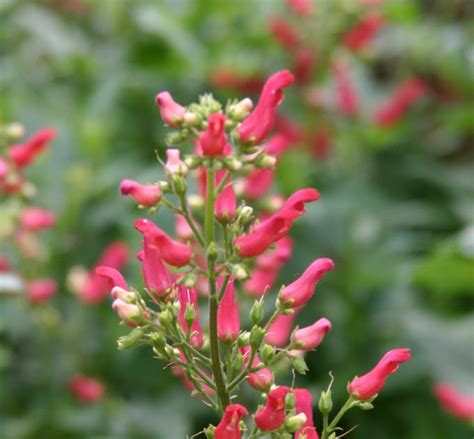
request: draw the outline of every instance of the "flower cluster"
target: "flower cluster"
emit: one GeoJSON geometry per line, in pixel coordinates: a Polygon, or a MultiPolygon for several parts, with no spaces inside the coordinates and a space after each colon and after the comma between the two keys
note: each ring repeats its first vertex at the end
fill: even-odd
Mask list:
{"type": "MultiPolygon", "coordinates": [[[[277,72],[267,79],[255,108],[250,98],[228,102],[224,107],[210,95],[203,95],[198,102],[185,107],[175,102],[168,92],[159,93],[156,99],[163,121],[174,130],[167,137],[166,160],[163,164],[165,180],[141,183],[128,179],[121,181],[120,192],[154,214],[167,207],[175,214],[175,237],[150,219],[142,218],[135,221],[135,228],[143,240],[138,254],[148,301],[126,281],[116,266],[105,264],[96,268],[96,274],[108,281],[113,299],[112,307],[124,324],[132,328],[130,333],[117,341],[120,349],[150,344],[156,357],[166,363],[193,394],[223,416],[219,424],[205,429],[206,437],[220,439],[241,438],[245,430],[252,439],[271,433],[279,437],[318,438],[313,412],[313,397],[307,389],[277,385],[274,370],[287,366],[304,375],[307,369],[303,353],[318,348],[331,328],[331,322],[323,316],[303,329],[294,325],[298,312],[313,298],[319,281],[336,266],[330,258],[316,258],[294,281],[280,287],[273,308],[267,300],[274,288],[280,268],[291,258],[292,243],[289,233],[294,224],[320,196],[314,188],[300,189],[288,197],[268,195],[278,155],[287,147],[288,139],[279,132],[268,138],[276,122],[276,110],[284,99],[284,89],[294,83],[294,76],[287,70],[277,72]],[[260,393],[262,400],[253,417],[253,428],[246,425],[250,410],[238,403],[239,389],[245,382],[260,393]],[[191,173],[195,176],[197,195],[189,192],[191,173]],[[183,154],[186,142],[192,145],[193,153],[183,154]]],[[[334,438],[338,422],[346,411],[355,406],[367,409],[383,386],[386,378],[411,357],[408,349],[395,349],[384,356],[374,370],[352,381],[348,387],[349,400],[329,423],[332,404],[330,388],[321,396],[320,408],[323,417],[322,438],[334,438]]]]}
{"type": "Polygon", "coordinates": [[[30,200],[36,191],[35,186],[26,179],[25,170],[47,149],[49,144],[56,136],[55,131],[50,128],[39,130],[22,143],[16,143],[24,136],[24,127],[18,123],[0,125],[0,208],[2,215],[0,226],[0,244],[4,247],[0,256],[0,275],[2,279],[0,287],[0,294],[23,294],[31,303],[38,304],[46,302],[56,293],[57,287],[56,281],[50,278],[43,278],[38,275],[39,264],[26,263],[26,261],[37,261],[44,256],[44,251],[40,245],[38,237],[42,231],[52,228],[56,222],[56,215],[49,211],[30,204],[30,200]]]}

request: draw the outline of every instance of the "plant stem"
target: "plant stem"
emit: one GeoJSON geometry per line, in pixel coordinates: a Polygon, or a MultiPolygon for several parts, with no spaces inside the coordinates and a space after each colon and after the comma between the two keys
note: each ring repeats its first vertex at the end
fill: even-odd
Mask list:
{"type": "MultiPolygon", "coordinates": [[[[222,410],[230,403],[229,398],[224,380],[220,361],[219,344],[217,333],[217,316],[218,300],[216,288],[216,283],[215,262],[214,258],[208,256],[209,285],[210,289],[209,302],[209,332],[211,356],[213,374],[219,400],[222,410]]],[[[205,234],[207,249],[214,241],[214,229],[215,175],[214,170],[208,167],[207,176],[206,207],[205,214],[205,234]]]]}
{"type": "Polygon", "coordinates": [[[205,247],[205,243],[204,239],[201,234],[201,233],[197,228],[190,214],[187,202],[186,197],[183,193],[180,197],[182,215],[185,219],[192,231],[195,237],[201,245],[201,246],[205,247]]]}
{"type": "MultiPolygon", "coordinates": [[[[328,439],[329,435],[329,434],[333,432],[344,415],[351,407],[354,400],[353,396],[349,396],[349,397],[345,403],[340,410],[327,427],[323,429],[322,438],[320,439],[328,439]]],[[[327,415],[326,417],[326,424],[327,422],[327,415]]]]}

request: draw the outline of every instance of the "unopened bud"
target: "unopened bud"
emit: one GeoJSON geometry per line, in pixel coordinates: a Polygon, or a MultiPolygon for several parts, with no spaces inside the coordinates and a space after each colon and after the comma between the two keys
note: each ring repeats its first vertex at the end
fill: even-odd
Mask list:
{"type": "Polygon", "coordinates": [[[215,242],[213,241],[208,245],[206,253],[209,260],[214,261],[217,259],[218,255],[218,248],[215,242]]]}
{"type": "Polygon", "coordinates": [[[253,108],[253,104],[250,98],[244,98],[236,104],[231,107],[229,112],[229,116],[234,119],[240,122],[246,118],[252,109],[253,108]]]}
{"type": "Polygon", "coordinates": [[[304,359],[300,356],[289,356],[290,361],[291,365],[299,374],[304,375],[305,375],[308,370],[308,368],[304,359]]]}
{"type": "Polygon", "coordinates": [[[242,167],[242,162],[236,158],[232,156],[228,157],[226,157],[223,162],[224,166],[230,170],[233,171],[239,171],[242,167]]]}
{"type": "Polygon", "coordinates": [[[181,175],[177,174],[173,174],[172,177],[173,186],[177,194],[183,194],[186,192],[187,188],[187,183],[185,178],[181,175]]]}
{"type": "Polygon", "coordinates": [[[187,322],[188,327],[190,327],[195,320],[196,318],[196,313],[195,309],[193,305],[188,303],[186,306],[184,317],[186,324],[187,322]]]}
{"type": "Polygon", "coordinates": [[[167,309],[164,309],[159,315],[159,321],[162,326],[165,327],[169,326],[173,320],[173,316],[171,312],[167,309]]]}
{"type": "Polygon", "coordinates": [[[248,346],[250,342],[250,333],[247,331],[245,331],[240,334],[237,341],[239,348],[246,346],[248,346]]]}
{"type": "Polygon", "coordinates": [[[170,191],[171,188],[169,183],[167,181],[161,180],[158,183],[162,191],[162,192],[166,193],[170,191]]]}
{"type": "Polygon", "coordinates": [[[215,427],[211,425],[210,426],[204,429],[203,431],[206,437],[206,439],[215,439],[215,433],[214,435],[215,427]]]}
{"type": "Polygon", "coordinates": [[[141,339],[143,335],[143,332],[141,328],[134,328],[128,335],[120,337],[117,342],[118,348],[121,349],[126,349],[131,348],[136,346],[141,339]]]}
{"type": "Polygon", "coordinates": [[[260,356],[264,364],[268,365],[271,362],[275,356],[276,350],[275,352],[275,347],[268,344],[264,344],[260,350],[260,356]]]}
{"type": "Polygon", "coordinates": [[[262,341],[265,334],[264,330],[261,327],[257,326],[253,326],[250,333],[250,344],[254,349],[258,349],[261,344],[262,341]]]}
{"type": "Polygon", "coordinates": [[[242,281],[243,280],[248,279],[250,276],[248,271],[245,266],[244,266],[240,264],[235,264],[232,270],[232,272],[233,276],[238,280],[242,281]]]}
{"type": "Polygon", "coordinates": [[[156,332],[155,332],[151,334],[151,340],[153,344],[158,350],[162,350],[165,348],[166,344],[166,342],[162,335],[156,332]]]}
{"type": "Polygon", "coordinates": [[[199,195],[195,194],[193,194],[189,196],[188,195],[187,199],[189,207],[190,207],[193,209],[199,209],[203,207],[204,206],[204,202],[203,198],[199,195]]]}
{"type": "Polygon", "coordinates": [[[190,126],[195,126],[199,125],[201,121],[199,117],[194,113],[190,112],[185,112],[183,117],[183,121],[185,125],[190,126]]]}
{"type": "Polygon", "coordinates": [[[296,432],[301,429],[304,425],[307,419],[306,415],[303,413],[299,413],[299,414],[292,416],[288,417],[285,422],[285,428],[290,432],[296,432]]]}
{"type": "Polygon", "coordinates": [[[134,303],[136,299],[136,293],[132,292],[133,291],[128,291],[120,287],[117,286],[113,288],[111,292],[111,296],[115,299],[120,299],[125,302],[128,303],[134,303]]]}
{"type": "Polygon", "coordinates": [[[263,168],[267,169],[268,168],[272,168],[276,165],[277,161],[277,159],[273,156],[265,154],[260,154],[255,160],[254,164],[259,168],[263,168]]]}
{"type": "Polygon", "coordinates": [[[231,363],[232,371],[237,373],[241,371],[244,363],[244,356],[239,352],[236,353],[236,354],[232,356],[232,361],[231,363]]]}
{"type": "Polygon", "coordinates": [[[285,400],[285,409],[289,411],[294,409],[295,407],[295,396],[293,392],[290,392],[286,395],[285,400]]]}
{"type": "Polygon", "coordinates": [[[326,391],[322,391],[321,394],[319,401],[319,409],[322,413],[326,415],[330,413],[331,412],[333,407],[333,403],[332,399],[331,392],[330,390],[326,391]]]}
{"type": "Polygon", "coordinates": [[[240,221],[243,225],[244,224],[248,223],[251,219],[253,215],[253,209],[249,206],[243,206],[240,212],[240,221]]]}
{"type": "Polygon", "coordinates": [[[9,140],[11,141],[15,141],[19,139],[24,136],[25,130],[23,125],[19,123],[12,123],[7,126],[6,130],[6,134],[9,140]]]}
{"type": "Polygon", "coordinates": [[[372,403],[368,402],[362,402],[358,404],[358,408],[359,407],[363,410],[370,410],[374,408],[374,405],[372,403]]]}
{"type": "Polygon", "coordinates": [[[258,325],[262,320],[264,316],[263,301],[263,297],[259,300],[254,302],[250,314],[252,322],[254,325],[258,325]]]}
{"type": "Polygon", "coordinates": [[[166,135],[165,140],[166,144],[170,146],[174,146],[179,144],[185,141],[188,135],[184,135],[182,131],[173,131],[175,132],[171,132],[166,135]]]}
{"type": "Polygon", "coordinates": [[[201,165],[201,163],[202,159],[199,157],[195,155],[185,156],[184,162],[188,169],[195,169],[201,165]]]}
{"type": "Polygon", "coordinates": [[[195,287],[197,280],[196,276],[193,274],[191,273],[186,275],[182,278],[182,282],[187,288],[191,288],[195,287]]]}

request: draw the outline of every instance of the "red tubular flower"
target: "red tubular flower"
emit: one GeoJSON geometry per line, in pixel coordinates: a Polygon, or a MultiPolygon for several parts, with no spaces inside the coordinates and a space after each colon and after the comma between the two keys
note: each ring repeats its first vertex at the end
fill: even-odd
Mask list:
{"type": "Polygon", "coordinates": [[[0,256],[0,273],[9,271],[11,267],[9,261],[5,258],[0,256]]]}
{"type": "Polygon", "coordinates": [[[1,158],[0,159],[0,180],[4,179],[7,175],[9,170],[9,167],[6,161],[1,158]]]}
{"type": "Polygon", "coordinates": [[[310,80],[315,68],[317,58],[314,49],[310,47],[300,46],[296,51],[294,55],[293,64],[293,69],[295,76],[296,82],[299,84],[305,84],[310,80]]]}
{"type": "Polygon", "coordinates": [[[122,195],[129,195],[139,204],[145,206],[151,206],[157,203],[160,199],[161,194],[161,190],[160,186],[155,184],[151,184],[143,185],[133,180],[125,179],[120,184],[120,191],[122,195]]]}
{"type": "Polygon", "coordinates": [[[408,111],[409,107],[419,100],[426,92],[426,84],[420,78],[409,78],[402,83],[387,100],[387,101],[376,110],[374,118],[375,123],[380,126],[389,126],[399,121],[405,114],[408,111]]]}
{"type": "Polygon", "coordinates": [[[80,402],[85,403],[92,403],[102,399],[105,390],[103,384],[99,380],[92,378],[78,375],[73,377],[69,381],[69,387],[71,392],[80,402]]]}
{"type": "Polygon", "coordinates": [[[213,113],[208,118],[208,126],[207,130],[200,133],[198,143],[203,155],[208,156],[218,156],[224,154],[230,147],[227,142],[225,131],[225,126],[226,118],[224,114],[220,113],[213,113]]]}
{"type": "Polygon", "coordinates": [[[277,238],[286,232],[288,228],[287,223],[284,219],[277,217],[271,217],[258,225],[248,234],[237,237],[234,241],[234,243],[238,250],[241,257],[254,257],[263,253],[271,244],[277,240],[277,238]]]}
{"type": "Polygon", "coordinates": [[[253,94],[258,92],[262,88],[263,81],[259,74],[248,76],[244,76],[236,72],[234,69],[221,66],[214,69],[211,74],[210,81],[214,86],[221,88],[231,88],[239,90],[245,93],[249,93],[253,94]]]}
{"type": "Polygon", "coordinates": [[[331,137],[329,132],[323,129],[324,130],[319,130],[313,133],[310,140],[311,150],[312,155],[319,160],[326,160],[329,156],[331,151],[330,149],[331,137]]]}
{"type": "MultiPolygon", "coordinates": [[[[181,215],[176,214],[178,215],[175,215],[175,232],[176,236],[180,241],[185,242],[192,240],[194,236],[192,230],[189,225],[185,218],[181,215]]],[[[196,227],[198,227],[197,224],[196,227]]]]}
{"type": "Polygon", "coordinates": [[[162,259],[169,264],[178,267],[187,265],[190,261],[192,251],[188,246],[172,239],[163,231],[150,220],[146,219],[138,219],[135,223],[135,227],[139,232],[143,234],[145,238],[150,244],[155,246],[159,249],[162,259]]]}
{"type": "Polygon", "coordinates": [[[170,273],[164,264],[159,249],[151,243],[145,238],[143,242],[143,253],[141,254],[142,270],[143,279],[149,295],[155,300],[169,292],[172,285],[172,278],[170,273]]]}
{"type": "Polygon", "coordinates": [[[287,0],[288,7],[295,13],[302,16],[308,15],[312,13],[313,9],[313,0],[287,0]]]}
{"type": "Polygon", "coordinates": [[[255,200],[262,197],[267,194],[273,184],[275,171],[272,169],[254,169],[245,179],[243,183],[243,193],[246,199],[255,200]]]}
{"type": "Polygon", "coordinates": [[[127,288],[126,283],[121,274],[116,271],[121,269],[128,261],[128,250],[125,244],[118,242],[114,242],[107,247],[100,258],[95,267],[90,273],[84,284],[78,292],[79,300],[89,304],[97,304],[103,301],[110,293],[111,287],[115,286],[119,286],[127,288]],[[121,282],[116,284],[114,282],[121,282]]]}
{"type": "Polygon", "coordinates": [[[178,315],[178,321],[185,334],[190,329],[191,333],[190,344],[196,347],[201,347],[203,343],[203,335],[199,320],[199,315],[197,303],[197,290],[193,288],[186,288],[183,284],[178,284],[176,287],[177,298],[180,305],[180,309],[178,315]],[[194,308],[195,318],[189,329],[185,318],[186,308],[189,304],[194,308]]]}
{"type": "Polygon", "coordinates": [[[278,106],[283,100],[283,94],[282,89],[292,84],[294,80],[293,75],[288,70],[283,70],[271,75],[266,82],[264,86],[258,103],[250,115],[242,122],[237,131],[241,142],[257,144],[261,142],[269,133],[273,126],[275,117],[275,111],[278,106]]]}
{"type": "Polygon", "coordinates": [[[378,363],[371,371],[360,377],[356,377],[349,385],[348,390],[351,395],[360,400],[364,400],[373,397],[378,394],[383,387],[388,376],[394,373],[399,367],[399,365],[411,359],[410,349],[406,348],[400,348],[389,351],[385,354],[378,363]]]}
{"type": "Polygon", "coordinates": [[[266,402],[264,407],[258,410],[254,417],[255,423],[260,430],[265,431],[270,431],[278,429],[284,424],[286,411],[285,408],[285,399],[287,394],[291,392],[291,388],[284,386],[279,386],[269,392],[266,402]]]}
{"type": "MultiPolygon", "coordinates": [[[[217,330],[218,336],[223,342],[234,341],[237,339],[240,329],[240,319],[238,305],[235,299],[234,279],[232,277],[228,283],[224,294],[218,306],[217,315],[217,330]]],[[[222,282],[218,282],[219,288],[221,287],[222,282]]]]}
{"type": "Polygon", "coordinates": [[[53,227],[56,222],[56,215],[53,213],[43,209],[36,207],[28,207],[23,210],[21,215],[20,222],[23,229],[32,231],[36,231],[53,227]]]}
{"type": "Polygon", "coordinates": [[[166,152],[167,157],[167,161],[165,167],[166,171],[170,174],[175,174],[186,175],[188,171],[186,164],[180,159],[180,149],[167,149],[166,152]]]}
{"type": "Polygon", "coordinates": [[[303,434],[306,439],[319,439],[318,434],[314,425],[313,416],[313,408],[312,395],[307,389],[301,388],[299,389],[294,389],[296,414],[304,413],[306,417],[306,421],[303,426],[299,431],[295,433],[295,439],[299,439],[303,434]]]}
{"type": "Polygon", "coordinates": [[[99,276],[106,279],[108,282],[108,287],[110,291],[116,286],[127,290],[128,286],[122,274],[117,270],[115,268],[103,266],[99,266],[95,268],[95,273],[99,276]]]}
{"type": "Polygon", "coordinates": [[[285,303],[288,303],[293,308],[299,307],[307,303],[313,295],[315,288],[318,282],[322,277],[325,272],[332,270],[335,266],[333,260],[326,258],[321,258],[315,260],[305,271],[300,277],[289,285],[284,287],[280,295],[280,300],[285,303]]]}
{"type": "Polygon", "coordinates": [[[306,212],[305,204],[311,202],[318,200],[320,196],[317,190],[310,188],[304,188],[306,189],[301,189],[292,194],[285,202],[278,212],[273,215],[282,218],[291,223],[306,212]]]}
{"type": "Polygon", "coordinates": [[[332,326],[329,320],[325,318],[321,318],[312,325],[298,330],[294,333],[293,342],[299,344],[300,349],[305,350],[311,350],[317,348],[322,342],[325,336],[332,326]]]}
{"type": "Polygon", "coordinates": [[[472,396],[462,394],[453,386],[447,383],[440,383],[435,386],[434,391],[436,397],[444,409],[458,419],[466,421],[474,421],[474,397],[472,396]]]}
{"type": "Polygon", "coordinates": [[[262,297],[264,295],[272,288],[276,281],[278,274],[278,270],[272,269],[264,269],[257,266],[253,271],[251,276],[249,280],[245,282],[245,288],[248,293],[252,296],[258,298],[262,297]]]}
{"type": "Polygon", "coordinates": [[[155,101],[159,107],[162,120],[170,127],[177,127],[183,119],[185,111],[184,107],[174,101],[174,100],[169,92],[161,92],[156,96],[155,101]]]}
{"type": "Polygon", "coordinates": [[[231,404],[226,407],[223,417],[220,422],[215,429],[214,434],[215,439],[241,439],[241,434],[240,421],[242,417],[248,415],[247,409],[243,406],[239,404],[231,404]]]}
{"type": "Polygon", "coordinates": [[[141,318],[142,314],[140,310],[137,305],[131,304],[124,301],[119,298],[114,300],[112,304],[112,308],[118,315],[123,322],[130,327],[134,327],[138,326],[137,320],[141,318]]]}
{"type": "Polygon", "coordinates": [[[291,314],[287,315],[282,314],[277,317],[274,322],[270,327],[265,337],[265,341],[269,344],[278,347],[284,347],[288,343],[289,339],[293,326],[294,321],[298,313],[297,310],[291,314]]]}
{"type": "Polygon", "coordinates": [[[26,293],[27,297],[31,302],[36,304],[40,304],[44,303],[48,301],[56,294],[57,290],[57,283],[52,279],[38,279],[27,284],[26,293]]]}
{"type": "Polygon", "coordinates": [[[378,13],[369,12],[352,28],[343,36],[343,45],[350,50],[356,51],[361,49],[371,42],[384,24],[384,18],[378,13]]]}
{"type": "Polygon", "coordinates": [[[300,42],[300,37],[297,31],[286,19],[282,17],[274,16],[269,21],[269,28],[271,33],[275,39],[283,48],[290,49],[294,48],[298,46],[300,42]]]}
{"type": "MultiPolygon", "coordinates": [[[[263,392],[267,391],[273,383],[274,379],[273,374],[268,368],[262,368],[257,371],[250,373],[246,378],[249,385],[253,388],[263,392]]],[[[248,363],[251,350],[249,346],[245,346],[239,350],[244,357],[244,364],[247,365],[248,363]]],[[[262,364],[262,363],[258,355],[255,355],[251,365],[253,369],[254,368],[262,364]]]]}
{"type": "Polygon", "coordinates": [[[333,70],[335,82],[335,90],[338,110],[342,113],[348,116],[355,116],[359,111],[359,99],[350,77],[348,66],[343,62],[338,61],[333,66],[333,70]]]}
{"type": "Polygon", "coordinates": [[[222,222],[229,222],[234,217],[237,206],[237,199],[233,188],[232,183],[226,183],[226,185],[222,191],[217,197],[215,203],[215,215],[218,220],[222,222]]]}
{"type": "Polygon", "coordinates": [[[18,168],[22,168],[30,164],[41,153],[45,150],[48,145],[48,143],[56,137],[56,131],[50,128],[46,128],[37,132],[23,144],[15,145],[11,146],[8,150],[9,157],[18,168]]]}

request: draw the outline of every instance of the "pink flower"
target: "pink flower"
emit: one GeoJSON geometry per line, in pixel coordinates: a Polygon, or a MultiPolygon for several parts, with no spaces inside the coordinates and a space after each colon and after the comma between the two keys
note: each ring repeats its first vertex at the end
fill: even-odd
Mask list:
{"type": "Polygon", "coordinates": [[[183,119],[185,111],[185,108],[174,101],[170,93],[168,92],[161,92],[156,96],[155,101],[159,107],[162,120],[170,127],[177,127],[183,119]]]}
{"type": "Polygon", "coordinates": [[[294,80],[293,76],[287,69],[276,73],[269,77],[264,86],[258,103],[250,115],[242,122],[237,131],[241,142],[257,144],[261,142],[269,133],[273,126],[275,117],[275,111],[278,106],[283,100],[283,94],[282,89],[292,84],[294,80]]]}
{"type": "Polygon", "coordinates": [[[300,37],[297,31],[285,18],[276,16],[269,19],[269,28],[271,33],[275,39],[283,48],[292,49],[299,45],[300,37]]]}
{"type": "Polygon", "coordinates": [[[355,116],[359,111],[359,98],[351,80],[349,69],[345,62],[337,61],[333,66],[333,70],[335,82],[335,90],[337,102],[337,106],[340,112],[348,116],[355,116]]]}
{"type": "Polygon", "coordinates": [[[266,402],[264,407],[258,410],[254,417],[255,423],[261,431],[270,431],[278,429],[284,424],[286,415],[285,402],[286,395],[291,392],[291,388],[284,386],[278,386],[269,392],[266,402]]]}
{"type": "Polygon", "coordinates": [[[296,311],[288,315],[283,314],[278,316],[270,327],[265,337],[265,341],[269,344],[278,347],[284,347],[288,343],[289,339],[293,326],[294,321],[298,313],[297,311],[296,311]]]}
{"type": "MultiPolygon", "coordinates": [[[[240,328],[240,319],[238,305],[235,298],[234,278],[231,278],[228,283],[224,294],[218,306],[217,317],[217,329],[218,337],[224,342],[236,340],[239,334],[240,328]]],[[[221,280],[218,284],[219,289],[221,288],[222,282],[221,280]]]]}
{"type": "Polygon", "coordinates": [[[213,113],[208,118],[208,126],[207,130],[200,133],[198,143],[203,155],[208,156],[219,156],[224,154],[230,147],[227,141],[225,130],[226,117],[221,113],[213,113]]]}
{"type": "Polygon", "coordinates": [[[241,434],[240,421],[242,417],[248,415],[247,409],[243,406],[239,404],[231,404],[226,407],[223,417],[220,422],[215,429],[214,434],[215,439],[241,439],[241,434]]]}
{"type": "Polygon", "coordinates": [[[180,159],[180,150],[176,149],[167,149],[166,151],[167,157],[167,161],[165,167],[166,171],[170,174],[175,174],[186,175],[188,171],[186,164],[180,159]]]}
{"type": "MultiPolygon", "coordinates": [[[[267,391],[273,383],[274,379],[273,374],[269,369],[264,367],[255,372],[249,374],[246,379],[249,385],[254,388],[261,391],[267,391]]],[[[248,364],[251,350],[249,346],[245,346],[240,349],[240,351],[244,357],[244,364],[247,365],[248,364]]],[[[251,367],[255,368],[262,364],[262,363],[258,355],[255,355],[251,367]]]]}
{"type": "Polygon", "coordinates": [[[54,226],[56,222],[56,218],[55,214],[46,210],[36,207],[28,207],[23,210],[20,220],[21,227],[26,230],[35,231],[50,228],[54,226]]]}
{"type": "Polygon", "coordinates": [[[190,340],[190,344],[196,347],[201,347],[203,343],[203,335],[199,320],[199,315],[197,303],[197,291],[193,288],[186,288],[183,284],[178,284],[176,287],[177,298],[180,305],[180,309],[178,315],[178,321],[185,334],[189,331],[191,335],[190,340]],[[194,308],[195,318],[190,328],[185,320],[186,307],[189,305],[194,308]]]}
{"type": "Polygon", "coordinates": [[[299,439],[303,434],[306,439],[319,439],[316,429],[314,425],[313,416],[313,408],[312,395],[308,390],[303,388],[294,389],[296,414],[303,413],[306,415],[306,421],[303,426],[299,431],[295,433],[295,439],[299,439]]]}
{"type": "Polygon", "coordinates": [[[57,283],[52,279],[39,279],[28,283],[26,290],[27,297],[31,302],[36,304],[40,304],[44,303],[48,301],[56,294],[57,290],[57,283]]]}
{"type": "Polygon", "coordinates": [[[221,66],[214,69],[211,74],[210,81],[213,85],[219,88],[231,88],[239,90],[246,93],[256,93],[262,86],[263,81],[259,74],[255,74],[247,76],[244,76],[233,69],[221,66]]]}
{"type": "Polygon", "coordinates": [[[474,397],[469,395],[463,395],[453,386],[447,383],[440,383],[435,386],[434,393],[443,408],[455,417],[462,420],[469,421],[474,421],[474,397]]]}
{"type": "Polygon", "coordinates": [[[0,180],[4,179],[7,175],[9,171],[9,167],[6,161],[1,158],[0,159],[0,180]]]}
{"type": "Polygon", "coordinates": [[[311,152],[314,157],[319,160],[326,160],[329,156],[331,151],[330,149],[331,137],[329,132],[323,129],[315,132],[311,135],[310,142],[311,152]]]}
{"type": "Polygon", "coordinates": [[[142,274],[147,291],[151,298],[155,300],[169,292],[172,285],[172,276],[164,264],[159,249],[155,246],[145,237],[143,241],[143,252],[141,253],[139,258],[142,263],[142,274]]]}
{"type": "Polygon", "coordinates": [[[118,271],[127,263],[129,255],[126,245],[120,242],[114,242],[105,249],[94,269],[90,273],[84,284],[77,293],[81,301],[90,304],[97,304],[103,301],[110,293],[111,287],[118,286],[128,288],[124,279],[118,271]],[[96,271],[100,266],[101,268],[96,271]]]}
{"type": "Polygon", "coordinates": [[[343,36],[343,43],[348,49],[356,51],[364,47],[373,40],[378,32],[384,24],[384,18],[378,13],[369,12],[352,28],[343,36]]]}
{"type": "Polygon", "coordinates": [[[272,169],[255,169],[246,177],[243,183],[243,193],[246,199],[255,200],[262,197],[267,194],[273,184],[275,171],[272,169]]]}
{"type": "Polygon", "coordinates": [[[227,183],[222,191],[217,197],[215,203],[215,215],[218,220],[222,222],[228,222],[234,218],[235,212],[237,208],[237,199],[231,182],[227,183]]]}
{"type": "Polygon", "coordinates": [[[9,261],[5,258],[0,256],[0,273],[9,271],[11,267],[9,261]]]}
{"type": "MultiPolygon", "coordinates": [[[[194,236],[192,230],[189,225],[185,218],[181,215],[176,214],[178,215],[175,215],[175,232],[176,236],[180,241],[185,242],[192,240],[194,236]]],[[[195,224],[197,228],[198,228],[198,224],[195,224]]]]}
{"type": "Polygon", "coordinates": [[[235,246],[236,246],[241,257],[254,257],[263,253],[274,242],[282,235],[286,233],[288,228],[287,223],[284,219],[277,217],[271,217],[253,228],[253,230],[248,234],[237,237],[234,241],[235,246]]]}
{"type": "Polygon", "coordinates": [[[272,288],[276,281],[278,274],[278,270],[272,269],[264,269],[257,266],[253,271],[250,279],[245,282],[245,289],[250,295],[254,297],[259,298],[266,294],[272,288]]]}
{"type": "Polygon", "coordinates": [[[99,276],[107,280],[108,282],[108,287],[110,291],[115,287],[119,287],[124,289],[128,289],[128,286],[123,276],[117,269],[110,267],[103,266],[99,266],[95,268],[95,273],[99,276]]]}
{"type": "Polygon", "coordinates": [[[143,234],[145,238],[150,244],[155,246],[160,252],[162,259],[169,264],[178,267],[186,265],[190,262],[192,250],[188,246],[172,239],[163,231],[150,220],[146,219],[138,219],[135,223],[135,227],[139,232],[143,234]]]}
{"type": "Polygon", "coordinates": [[[151,184],[143,185],[133,180],[125,179],[120,184],[120,191],[122,195],[129,195],[139,204],[145,206],[152,206],[156,204],[160,199],[161,194],[161,190],[160,186],[155,184],[151,184]]]}
{"type": "Polygon", "coordinates": [[[18,168],[22,168],[30,164],[39,154],[45,150],[48,145],[48,143],[56,137],[56,131],[50,128],[46,128],[38,131],[29,139],[24,144],[14,145],[8,149],[8,154],[11,160],[18,168]]]}
{"type": "Polygon", "coordinates": [[[321,258],[315,260],[305,271],[300,277],[289,285],[284,287],[280,295],[280,300],[285,303],[288,303],[293,308],[299,307],[307,303],[313,295],[315,288],[318,282],[322,277],[325,272],[332,270],[335,266],[333,260],[326,258],[321,258]]]}
{"type": "Polygon", "coordinates": [[[134,327],[138,326],[138,321],[142,318],[142,314],[140,310],[137,305],[131,304],[126,302],[119,298],[114,300],[112,304],[112,308],[118,315],[122,321],[130,327],[134,327]]]}
{"type": "Polygon", "coordinates": [[[92,403],[102,399],[105,390],[103,384],[99,380],[84,376],[78,375],[71,378],[69,382],[69,386],[70,390],[75,397],[81,402],[86,403],[92,403]]]}
{"type": "Polygon", "coordinates": [[[298,330],[294,333],[293,342],[299,344],[301,349],[306,350],[311,350],[317,348],[322,342],[325,336],[332,326],[329,320],[325,318],[321,318],[312,325],[298,330]]]}
{"type": "Polygon", "coordinates": [[[420,78],[409,78],[400,84],[400,85],[393,93],[384,104],[383,104],[376,110],[374,118],[376,124],[380,126],[389,126],[399,121],[405,114],[408,110],[410,106],[420,99],[426,92],[426,84],[420,78]]]}
{"type": "Polygon", "coordinates": [[[360,377],[356,377],[349,385],[348,390],[350,394],[360,400],[364,400],[373,397],[378,394],[383,387],[387,377],[395,372],[399,367],[399,365],[411,359],[410,349],[406,348],[400,348],[389,351],[385,354],[378,363],[371,371],[360,377]]]}
{"type": "Polygon", "coordinates": [[[293,12],[302,16],[309,15],[313,10],[313,0],[287,0],[288,7],[293,10],[293,12]]]}

